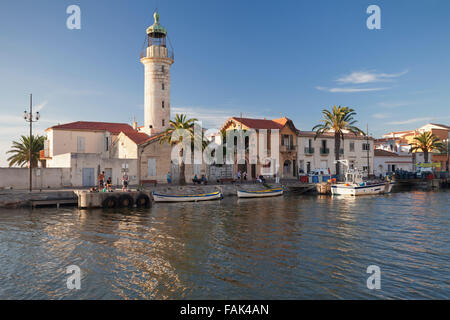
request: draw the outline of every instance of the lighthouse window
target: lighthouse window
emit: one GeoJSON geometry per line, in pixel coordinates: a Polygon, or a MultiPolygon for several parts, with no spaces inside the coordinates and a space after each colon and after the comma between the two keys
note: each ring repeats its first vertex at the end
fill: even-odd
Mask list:
{"type": "Polygon", "coordinates": [[[165,90],[165,85],[166,84],[162,83],[162,90],[165,90]]]}
{"type": "Polygon", "coordinates": [[[165,67],[163,66],[161,66],[161,72],[165,72],[165,67]]]}
{"type": "Polygon", "coordinates": [[[165,121],[166,120],[162,119],[162,124],[163,128],[165,125],[165,121]]]}
{"type": "Polygon", "coordinates": [[[162,108],[166,107],[165,106],[165,104],[163,100],[162,102],[162,108]]]}

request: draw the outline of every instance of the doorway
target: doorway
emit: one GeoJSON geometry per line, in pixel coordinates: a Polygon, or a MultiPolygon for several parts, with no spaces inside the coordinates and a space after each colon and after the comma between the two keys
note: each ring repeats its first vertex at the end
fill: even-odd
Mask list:
{"type": "Polygon", "coordinates": [[[95,185],[95,177],[94,173],[95,169],[93,168],[83,168],[82,171],[82,183],[83,187],[91,187],[95,185]]]}

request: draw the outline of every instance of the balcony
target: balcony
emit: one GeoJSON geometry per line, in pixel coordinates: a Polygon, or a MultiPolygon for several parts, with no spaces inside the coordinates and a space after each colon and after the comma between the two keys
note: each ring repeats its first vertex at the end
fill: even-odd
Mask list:
{"type": "Polygon", "coordinates": [[[321,148],[320,150],[320,154],[323,155],[328,155],[329,153],[329,148],[321,148]]]}
{"type": "Polygon", "coordinates": [[[306,155],[310,155],[314,154],[314,148],[310,147],[305,147],[304,152],[306,155]]]}
{"type": "Polygon", "coordinates": [[[283,152],[296,152],[297,150],[297,146],[295,145],[284,145],[280,146],[280,151],[283,152]]]}

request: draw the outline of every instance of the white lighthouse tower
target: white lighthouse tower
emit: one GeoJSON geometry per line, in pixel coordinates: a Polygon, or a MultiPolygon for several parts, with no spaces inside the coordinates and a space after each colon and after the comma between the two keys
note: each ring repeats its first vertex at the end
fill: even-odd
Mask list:
{"type": "Polygon", "coordinates": [[[148,44],[141,55],[141,62],[144,66],[145,72],[145,89],[144,110],[145,114],[144,121],[144,127],[140,130],[150,135],[164,131],[169,127],[170,115],[170,68],[174,61],[173,52],[169,50],[166,44],[167,36],[167,31],[159,22],[159,15],[156,11],[154,14],[154,24],[147,29],[148,40],[148,44]]]}

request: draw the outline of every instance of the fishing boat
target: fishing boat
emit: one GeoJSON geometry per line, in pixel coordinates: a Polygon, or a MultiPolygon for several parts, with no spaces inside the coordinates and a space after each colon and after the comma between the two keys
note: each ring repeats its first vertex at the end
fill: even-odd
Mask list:
{"type": "Polygon", "coordinates": [[[240,198],[251,198],[264,197],[268,197],[279,196],[283,194],[283,190],[282,188],[279,188],[275,189],[270,189],[264,190],[252,191],[238,190],[236,195],[240,198]]]}
{"type": "Polygon", "coordinates": [[[153,192],[152,193],[153,198],[155,202],[190,202],[205,201],[221,199],[223,198],[223,196],[221,192],[217,191],[218,192],[206,193],[202,194],[184,195],[168,195],[160,194],[153,192]]]}
{"type": "Polygon", "coordinates": [[[363,179],[363,173],[357,170],[349,169],[345,175],[345,183],[331,185],[331,191],[332,195],[349,195],[353,196],[366,195],[370,195],[386,193],[390,193],[393,187],[394,182],[387,181],[369,182],[370,181],[364,182],[363,179]]]}

